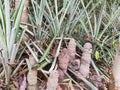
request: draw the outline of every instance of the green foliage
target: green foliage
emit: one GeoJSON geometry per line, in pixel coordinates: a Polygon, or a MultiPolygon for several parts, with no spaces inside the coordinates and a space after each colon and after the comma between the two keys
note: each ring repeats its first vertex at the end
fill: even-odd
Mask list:
{"type": "Polygon", "coordinates": [[[0,28],[0,43],[2,47],[3,51],[2,50],[2,55],[0,56],[2,59],[1,58],[2,62],[2,63],[4,67],[6,78],[6,85],[9,81],[11,72],[11,67],[7,64],[8,62],[13,63],[14,63],[17,52],[20,45],[20,43],[24,34],[25,31],[24,30],[19,28],[20,21],[22,14],[24,6],[24,1],[26,0],[21,0],[21,1],[17,9],[11,17],[10,4],[9,0],[4,0],[4,4],[2,4],[1,0],[0,3],[0,23],[1,21],[0,28]],[[13,22],[10,21],[12,20],[13,22]]]}
{"type": "MultiPolygon", "coordinates": [[[[23,12],[24,4],[25,0],[22,0],[16,10],[10,10],[10,0],[4,0],[4,2],[0,1],[0,49],[2,49],[2,55],[0,55],[5,72],[6,78],[6,83],[8,83],[10,78],[11,71],[11,67],[6,63],[10,62],[10,64],[15,62],[15,60],[19,61],[22,56],[22,53],[26,51],[31,53],[35,59],[37,63],[38,68],[36,69],[40,70],[45,73],[50,73],[51,70],[53,70],[57,61],[57,57],[59,53],[64,38],[75,38],[77,43],[77,48],[81,49],[82,45],[86,42],[88,41],[92,43],[93,45],[93,52],[92,59],[93,57],[92,63],[97,73],[101,72],[101,70],[95,62],[103,62],[106,66],[107,67],[111,65],[110,63],[113,59],[114,57],[114,53],[117,46],[118,37],[120,34],[119,20],[120,13],[119,0],[65,0],[30,0],[31,5],[30,5],[28,9],[29,11],[29,23],[25,24],[27,25],[29,30],[25,30],[21,28],[20,27],[20,20],[23,12]],[[55,42],[59,42],[59,43],[56,56],[53,61],[52,59],[53,59],[50,54],[52,50],[53,45],[57,43],[55,42]],[[21,44],[22,39],[25,34],[29,36],[29,40],[24,42],[24,44],[25,45],[21,44]],[[47,65],[51,63],[52,64],[49,70],[47,71],[42,69],[47,65]],[[36,51],[38,54],[37,56],[35,53],[36,51]],[[16,57],[17,54],[19,54],[17,58],[16,57]],[[60,38],[59,40],[56,38],[60,38]],[[19,47],[21,46],[22,48],[19,47]],[[96,60],[93,59],[95,58],[96,60]]],[[[18,71],[19,67],[23,64],[24,60],[19,62],[20,63],[13,72],[12,77],[18,71]]],[[[27,63],[29,71],[32,67],[28,59],[25,59],[27,63]]]]}
{"type": "MultiPolygon", "coordinates": [[[[77,45],[81,50],[81,47],[85,42],[90,41],[93,45],[93,57],[94,68],[95,68],[100,65],[96,65],[94,62],[98,62],[100,61],[104,63],[107,67],[111,65],[110,63],[111,61],[109,60],[113,60],[115,48],[113,48],[112,44],[114,40],[116,40],[120,34],[119,30],[117,31],[115,30],[116,26],[115,22],[118,20],[119,12],[120,10],[119,5],[118,1],[112,1],[110,2],[106,0],[85,0],[87,1],[81,0],[64,0],[60,1],[54,0],[45,0],[38,3],[37,1],[31,0],[34,13],[30,12],[30,24],[31,24],[34,35],[36,37],[35,41],[40,40],[40,43],[44,43],[45,45],[47,42],[47,48],[45,48],[43,52],[37,42],[36,45],[34,40],[33,42],[35,47],[33,48],[37,48],[41,55],[39,61],[40,62],[38,66],[40,66],[39,67],[41,71],[41,65],[43,68],[45,64],[46,67],[46,64],[51,62],[51,59],[49,55],[50,51],[52,47],[55,42],[55,38],[57,37],[61,37],[63,34],[63,38],[66,37],[72,37],[76,39],[77,41],[77,45]],[[99,61],[94,61],[94,58],[98,60],[99,61]],[[85,39],[89,37],[91,37],[87,40],[85,39]],[[47,41],[52,40],[48,43],[47,41]],[[50,58],[50,60],[47,59],[50,58]]],[[[100,70],[98,67],[98,71],[100,72],[100,70]]],[[[29,51],[32,52],[32,49],[29,51]]],[[[27,47],[29,47],[28,44],[27,47]]]]}

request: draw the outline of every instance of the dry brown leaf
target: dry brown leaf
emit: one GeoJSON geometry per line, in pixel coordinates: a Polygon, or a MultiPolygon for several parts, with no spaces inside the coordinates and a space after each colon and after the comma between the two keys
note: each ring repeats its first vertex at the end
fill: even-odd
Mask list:
{"type": "MultiPolygon", "coordinates": [[[[72,61],[75,57],[76,51],[76,44],[75,39],[72,38],[72,40],[71,38],[68,44],[67,48],[70,53],[72,59],[71,59],[72,61]]],[[[71,62],[71,61],[70,60],[70,62],[71,62]]]]}
{"type": "MultiPolygon", "coordinates": [[[[27,75],[28,86],[28,90],[37,90],[37,69],[35,68],[31,70],[30,70],[27,75]]],[[[29,58],[31,65],[35,65],[36,63],[36,62],[33,56],[31,55],[29,55],[29,58]]]]}
{"type": "Polygon", "coordinates": [[[89,76],[89,70],[91,59],[92,48],[92,44],[90,43],[85,43],[85,45],[83,47],[83,51],[81,59],[80,63],[81,61],[80,66],[80,67],[79,71],[82,76],[85,77],[89,76]]]}
{"type": "Polygon", "coordinates": [[[46,90],[56,90],[58,85],[58,79],[59,75],[57,70],[53,70],[50,74],[49,79],[48,77],[47,88],[46,90]]]}

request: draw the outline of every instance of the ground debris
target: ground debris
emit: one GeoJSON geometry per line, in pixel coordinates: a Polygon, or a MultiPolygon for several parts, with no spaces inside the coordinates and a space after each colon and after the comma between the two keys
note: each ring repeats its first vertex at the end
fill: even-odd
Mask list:
{"type": "Polygon", "coordinates": [[[89,78],[91,82],[92,83],[98,88],[100,89],[98,90],[106,90],[106,82],[103,75],[98,75],[100,76],[96,75],[93,75],[89,77],[89,78]]]}

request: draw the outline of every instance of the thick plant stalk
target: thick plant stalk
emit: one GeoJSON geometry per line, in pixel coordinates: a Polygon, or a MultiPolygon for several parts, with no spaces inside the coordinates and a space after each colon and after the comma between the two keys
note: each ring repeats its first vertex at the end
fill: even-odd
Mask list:
{"type": "Polygon", "coordinates": [[[67,48],[70,53],[71,57],[71,61],[69,62],[72,62],[74,60],[76,52],[76,44],[75,39],[71,38],[68,44],[67,48]]]}
{"type": "Polygon", "coordinates": [[[92,48],[92,44],[90,43],[85,43],[85,45],[83,47],[83,51],[80,63],[80,67],[79,71],[81,76],[84,77],[84,78],[89,76],[89,69],[91,61],[92,48]]]}
{"type": "MultiPolygon", "coordinates": [[[[37,90],[37,70],[38,69],[34,68],[30,70],[29,71],[27,75],[28,86],[27,90],[37,90]]],[[[36,61],[32,55],[29,55],[29,59],[32,66],[34,66],[36,63],[36,61]]]]}
{"type": "Polygon", "coordinates": [[[59,67],[61,69],[66,72],[67,70],[67,69],[69,62],[70,58],[70,54],[68,50],[65,48],[63,48],[63,49],[58,57],[59,67]]]}
{"type": "Polygon", "coordinates": [[[76,71],[79,75],[80,76],[85,78],[89,76],[89,69],[91,61],[92,48],[92,44],[90,43],[85,43],[82,50],[83,51],[82,54],[81,59],[74,59],[69,66],[72,70],[76,71]]]}
{"type": "Polygon", "coordinates": [[[47,89],[45,90],[56,90],[58,85],[58,79],[59,75],[57,70],[53,70],[50,74],[50,78],[49,76],[47,84],[47,89]]]}
{"type": "Polygon", "coordinates": [[[24,74],[24,77],[19,90],[25,90],[27,85],[26,80],[26,76],[24,74]]]}
{"type": "Polygon", "coordinates": [[[113,64],[113,69],[112,67],[113,71],[112,69],[113,73],[113,79],[115,79],[111,81],[113,81],[115,85],[115,89],[113,90],[120,90],[120,40],[119,38],[119,43],[118,47],[116,51],[115,60],[113,64]]]}
{"type": "Polygon", "coordinates": [[[74,39],[73,38],[71,39],[70,40],[68,44],[67,48],[63,48],[61,52],[58,57],[58,61],[59,65],[58,63],[59,67],[59,70],[58,68],[59,74],[59,80],[60,82],[65,79],[64,71],[65,72],[66,72],[69,64],[72,62],[73,62],[74,58],[75,60],[76,48],[76,43],[74,39]]]}
{"type": "MultiPolygon", "coordinates": [[[[10,28],[11,30],[10,21],[10,4],[9,0],[4,0],[5,6],[5,10],[6,24],[6,42],[7,48],[2,51],[3,55],[1,53],[3,68],[4,66],[5,76],[5,80],[6,78],[5,83],[7,85],[9,83],[11,71],[11,67],[7,64],[8,60],[9,54],[5,54],[8,53],[10,53],[10,48],[9,47],[10,41],[9,43],[10,37],[10,28]]],[[[6,47],[4,44],[2,48],[6,47]]]]}
{"type": "Polygon", "coordinates": [[[71,60],[70,54],[67,48],[63,48],[61,52],[58,57],[58,61],[59,65],[58,63],[59,69],[58,68],[59,74],[59,81],[62,81],[65,77],[64,72],[66,72],[69,64],[70,58],[71,60]]]}

